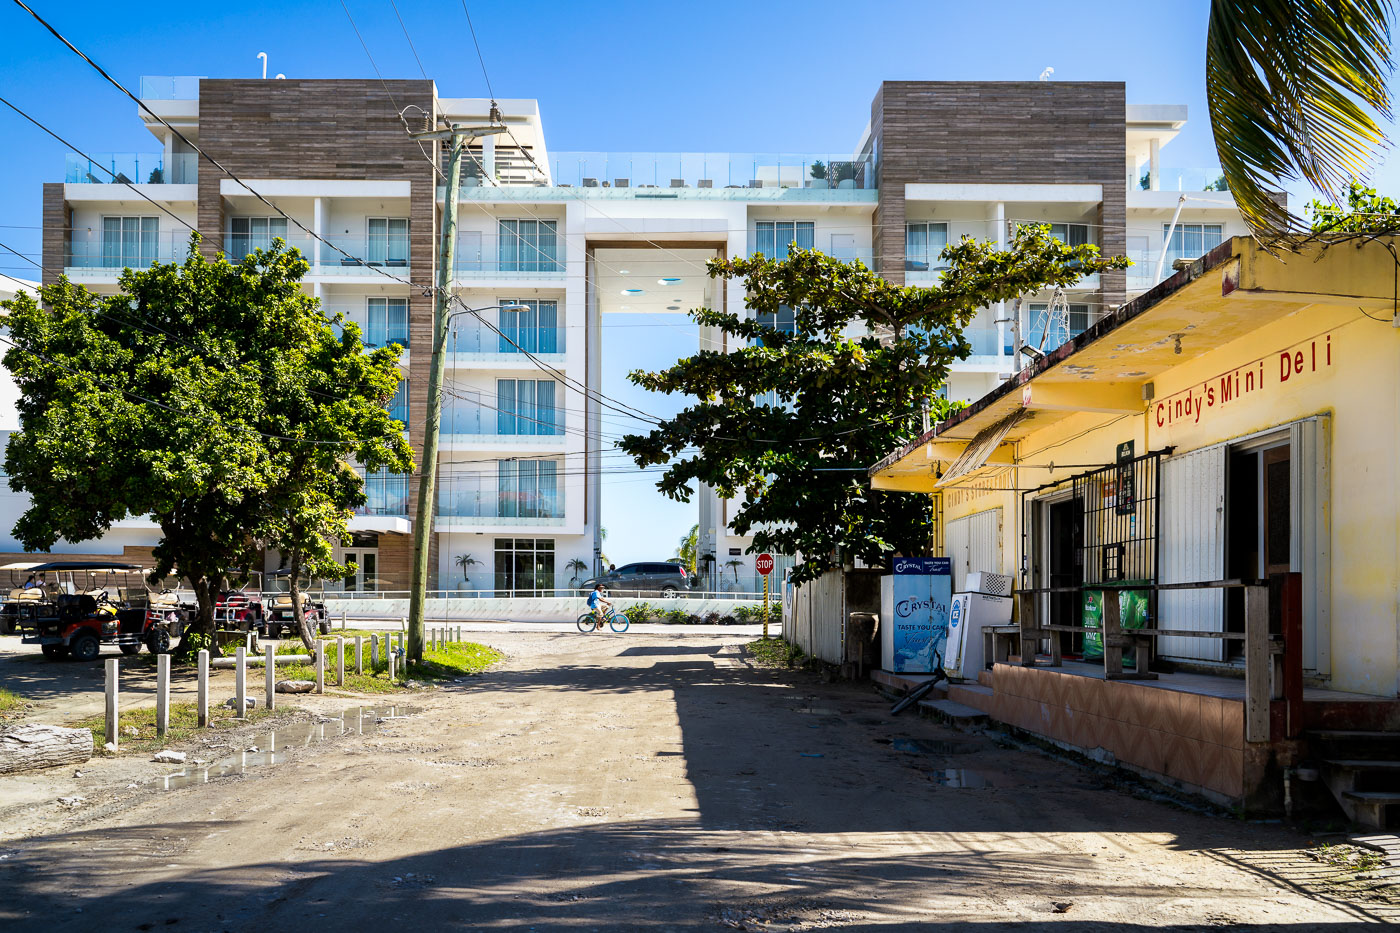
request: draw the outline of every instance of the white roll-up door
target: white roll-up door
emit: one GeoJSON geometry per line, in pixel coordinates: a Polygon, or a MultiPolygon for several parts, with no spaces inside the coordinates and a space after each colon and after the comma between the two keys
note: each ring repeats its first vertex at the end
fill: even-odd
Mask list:
{"type": "MultiPolygon", "coordinates": [[[[1225,478],[1226,446],[1220,445],[1164,460],[1161,465],[1161,483],[1159,509],[1159,583],[1173,583],[1220,580],[1224,575],[1225,535],[1225,478]]],[[[1208,632],[1223,631],[1223,589],[1193,591],[1161,591],[1158,602],[1158,626],[1162,628],[1208,632]]],[[[1158,640],[1158,652],[1165,657],[1211,661],[1223,661],[1225,644],[1220,638],[1163,637],[1158,640]]]]}
{"type": "Polygon", "coordinates": [[[968,572],[979,572],[1004,573],[1001,560],[1002,550],[1002,510],[997,508],[977,513],[949,522],[945,532],[945,552],[952,564],[954,593],[963,591],[968,572]]]}

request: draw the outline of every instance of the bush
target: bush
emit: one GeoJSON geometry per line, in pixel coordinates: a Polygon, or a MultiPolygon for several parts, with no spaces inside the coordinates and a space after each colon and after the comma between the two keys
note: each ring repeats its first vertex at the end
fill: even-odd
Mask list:
{"type": "Polygon", "coordinates": [[[620,612],[626,618],[630,624],[639,624],[645,622],[655,615],[660,615],[659,611],[646,602],[640,602],[627,607],[620,612]]]}
{"type": "Polygon", "coordinates": [[[671,624],[686,624],[688,619],[688,615],[683,609],[669,609],[664,612],[664,618],[666,623],[671,624]]]}
{"type": "Polygon", "coordinates": [[[724,615],[719,618],[718,624],[723,625],[731,625],[738,624],[738,620],[732,615],[724,615]]]}

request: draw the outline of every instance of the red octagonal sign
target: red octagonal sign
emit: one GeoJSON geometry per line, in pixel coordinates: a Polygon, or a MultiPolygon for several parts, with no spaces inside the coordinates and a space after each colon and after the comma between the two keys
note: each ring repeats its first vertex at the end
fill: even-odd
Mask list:
{"type": "Polygon", "coordinates": [[[774,568],[774,560],[771,554],[765,553],[759,555],[756,559],[756,570],[762,575],[767,576],[774,568]]]}

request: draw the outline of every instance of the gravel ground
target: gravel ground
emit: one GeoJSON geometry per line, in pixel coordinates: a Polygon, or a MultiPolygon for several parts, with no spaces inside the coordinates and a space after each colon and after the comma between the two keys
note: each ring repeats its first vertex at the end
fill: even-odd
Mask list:
{"type": "MultiPolygon", "coordinates": [[[[1301,837],[1282,827],[1248,824],[1135,797],[1088,771],[978,735],[961,734],[908,715],[895,719],[868,687],[826,684],[808,673],[754,669],[741,655],[743,638],[716,632],[608,635],[494,632],[476,636],[509,656],[486,675],[404,699],[412,714],[375,723],[373,732],[341,734],[317,720],[383,698],[299,697],[305,712],[282,730],[298,739],[281,762],[167,791],[162,779],[175,769],[128,756],[35,776],[0,778],[0,919],[6,931],[375,929],[578,930],[1097,930],[1243,928],[1342,931],[1386,921],[1385,906],[1348,898],[1320,883],[1301,837]],[[299,739],[309,727],[327,733],[323,741],[299,739]],[[66,807],[58,796],[86,798],[66,807]]],[[[230,746],[268,748],[267,728],[248,727],[230,746]]]]}

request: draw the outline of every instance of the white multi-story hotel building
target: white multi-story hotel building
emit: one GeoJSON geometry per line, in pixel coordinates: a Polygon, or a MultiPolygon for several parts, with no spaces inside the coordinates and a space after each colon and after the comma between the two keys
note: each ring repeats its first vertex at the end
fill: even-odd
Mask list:
{"type": "MultiPolygon", "coordinates": [[[[709,257],[785,252],[791,242],[862,262],[897,283],[935,282],[941,246],[966,234],[1005,243],[1017,222],[1050,223],[1058,236],[1133,257],[1133,269],[1084,281],[1061,296],[1036,295],[1022,308],[1022,341],[1045,350],[1172,272],[1173,259],[1195,257],[1244,227],[1228,193],[1207,189],[1212,173],[1164,168],[1161,151],[1185,123],[1185,107],[1125,105],[1123,84],[889,82],[880,86],[869,115],[850,114],[850,145],[826,154],[560,152],[548,150],[538,105],[530,99],[497,102],[510,133],[474,142],[461,192],[453,290],[481,315],[457,314],[449,344],[435,541],[436,589],[551,590],[597,569],[601,474],[619,468],[611,438],[635,429],[601,392],[603,314],[665,312],[682,315],[693,307],[744,308],[740,284],[708,279],[703,265],[709,257]]],[[[104,155],[101,167],[71,157],[65,182],[45,185],[44,266],[100,292],[114,290],[121,268],[180,257],[195,226],[208,253],[222,250],[233,258],[282,236],[312,263],[304,288],[361,326],[368,344],[403,343],[403,387],[394,404],[416,449],[421,443],[437,240],[442,200],[443,146],[410,141],[424,114],[471,126],[487,123],[490,100],[440,98],[432,81],[241,80],[143,79],[144,103],[235,175],[220,173],[155,119],[141,115],[160,145],[151,155],[104,155]],[[110,172],[168,208],[180,221],[155,210],[110,172]],[[280,212],[314,232],[308,237],[280,212]]],[[[401,477],[371,476],[369,504],[354,521],[355,587],[402,589],[406,584],[416,488],[401,477]]],[[[976,399],[1012,372],[1015,327],[1004,306],[981,313],[969,332],[974,354],[954,366],[949,395],[976,399]]],[[[755,586],[748,540],[729,533],[733,505],[702,492],[698,514],[710,588],[755,586]]],[[[63,546],[78,553],[138,553],[156,540],[152,523],[132,519],[100,541],[63,546]]],[[[719,334],[699,333],[700,346],[723,348],[719,334]]]]}

